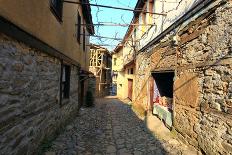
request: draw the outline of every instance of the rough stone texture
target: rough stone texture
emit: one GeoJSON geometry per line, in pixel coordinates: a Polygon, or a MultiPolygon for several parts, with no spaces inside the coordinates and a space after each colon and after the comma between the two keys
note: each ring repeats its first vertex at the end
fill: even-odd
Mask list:
{"type": "Polygon", "coordinates": [[[175,68],[176,56],[176,52],[174,47],[172,47],[172,44],[169,37],[167,37],[166,39],[165,37],[165,42],[163,42],[144,53],[139,53],[139,54],[136,59],[136,72],[137,72],[135,80],[136,85],[135,86],[135,104],[139,104],[143,106],[144,109],[148,109],[150,108],[149,99],[149,92],[150,94],[149,87],[149,79],[151,75],[151,71],[173,70],[173,72],[175,68]]]}
{"type": "MultiPolygon", "coordinates": [[[[232,67],[232,63],[231,59],[232,55],[231,48],[232,33],[231,26],[232,21],[231,17],[232,13],[232,5],[228,3],[219,6],[215,8],[215,11],[209,13],[210,15],[205,16],[204,19],[200,18],[193,22],[183,31],[180,34],[182,41],[179,49],[177,67],[177,79],[190,74],[196,75],[196,78],[190,80],[190,88],[199,87],[198,89],[186,89],[186,92],[189,93],[189,103],[187,100],[185,106],[181,106],[182,102],[177,99],[175,101],[176,112],[175,127],[190,144],[200,147],[205,154],[227,154],[231,153],[231,133],[227,130],[232,130],[228,123],[231,122],[230,103],[231,99],[230,90],[232,67]],[[190,36],[195,33],[195,37],[190,39],[184,40],[184,36],[190,36]],[[197,104],[192,103],[192,97],[197,97],[197,104]],[[193,94],[199,94],[196,96],[193,94]]],[[[185,94],[181,98],[185,98],[185,94]]],[[[175,95],[179,96],[177,92],[175,95]]]]}
{"type": "Polygon", "coordinates": [[[51,135],[65,123],[68,118],[72,116],[77,112],[78,102],[78,68],[74,66],[71,67],[70,99],[64,103],[67,103],[60,108],[59,99],[60,75],[61,65],[59,60],[35,49],[29,47],[2,34],[0,34],[0,110],[0,146],[1,154],[34,154],[36,151],[38,146],[43,139],[51,135]]]}
{"type": "Polygon", "coordinates": [[[65,154],[69,155],[84,154],[98,155],[96,154],[129,155],[145,155],[149,154],[154,155],[189,155],[191,151],[191,155],[196,155],[197,153],[192,151],[189,147],[184,147],[185,145],[176,140],[160,140],[147,129],[145,122],[139,119],[131,109],[131,107],[117,99],[107,98],[103,99],[97,99],[95,108],[91,108],[81,109],[79,117],[76,117],[74,121],[67,127],[63,134],[62,134],[52,143],[52,147],[46,151],[51,152],[57,155],[61,155],[65,154]]]}
{"type": "Polygon", "coordinates": [[[170,40],[172,33],[165,38],[146,52],[139,53],[136,59],[136,66],[138,72],[136,76],[136,93],[138,96],[135,101],[135,104],[148,105],[149,101],[149,78],[152,71],[175,70],[174,99],[174,127],[180,137],[185,141],[201,150],[207,154],[230,154],[232,146],[231,141],[232,137],[231,133],[232,121],[232,50],[232,6],[231,1],[216,6],[207,11],[191,22],[185,26],[178,30],[179,39],[178,46],[174,47],[170,40]]]}

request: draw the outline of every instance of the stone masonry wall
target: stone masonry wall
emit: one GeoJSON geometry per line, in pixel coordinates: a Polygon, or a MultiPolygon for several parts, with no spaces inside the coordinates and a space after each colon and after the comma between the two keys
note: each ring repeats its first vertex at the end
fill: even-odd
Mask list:
{"type": "Polygon", "coordinates": [[[232,27],[232,6],[230,2],[216,6],[216,7],[190,24],[179,33],[181,39],[178,51],[178,57],[175,86],[175,127],[190,144],[201,148],[201,150],[207,154],[228,154],[232,152],[232,130],[231,125],[232,121],[232,101],[231,89],[232,75],[232,27]]]}
{"type": "Polygon", "coordinates": [[[150,89],[149,79],[151,76],[151,72],[154,71],[162,71],[160,72],[167,70],[175,70],[176,58],[176,52],[174,47],[172,47],[172,43],[170,41],[170,36],[168,36],[164,39],[163,43],[158,44],[160,45],[155,46],[150,50],[146,52],[142,53],[141,53],[137,56],[136,63],[136,70],[137,72],[135,80],[135,93],[136,97],[135,98],[135,102],[136,104],[140,104],[144,109],[150,109],[149,98],[150,93],[149,89],[150,89]]]}
{"type": "Polygon", "coordinates": [[[59,102],[59,97],[60,75],[61,65],[59,60],[35,49],[29,47],[22,43],[16,41],[0,33],[0,146],[1,154],[13,154],[17,155],[28,154],[34,154],[36,151],[38,146],[44,138],[53,134],[71,117],[77,112],[78,104],[78,79],[79,69],[73,65],[71,69],[70,99],[61,108],[59,102]]]}
{"type": "Polygon", "coordinates": [[[203,153],[211,155],[218,154],[230,154],[232,151],[232,94],[232,20],[232,1],[221,2],[190,22],[183,28],[178,28],[178,43],[176,47],[171,41],[175,31],[174,31],[157,44],[152,47],[152,49],[142,53],[139,53],[136,59],[136,91],[137,97],[134,104],[140,104],[144,106],[148,103],[149,97],[149,79],[152,71],[175,70],[174,93],[174,125],[173,129],[177,131],[179,137],[188,143],[200,149],[203,153]]]}

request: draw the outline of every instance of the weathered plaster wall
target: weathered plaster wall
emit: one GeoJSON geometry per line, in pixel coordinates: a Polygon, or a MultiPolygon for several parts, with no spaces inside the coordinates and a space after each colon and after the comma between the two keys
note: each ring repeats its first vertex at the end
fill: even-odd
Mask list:
{"type": "MultiPolygon", "coordinates": [[[[151,23],[155,23],[155,25],[150,27],[146,27],[147,31],[148,32],[144,33],[141,39],[142,40],[139,40],[140,47],[138,48],[140,49],[146,45],[149,42],[160,34],[171,25],[180,18],[195,5],[200,1],[198,0],[168,0],[164,1],[154,0],[154,9],[153,7],[154,12],[159,13],[164,13],[167,15],[165,16],[157,15],[153,15],[153,19],[151,23]]],[[[142,28],[143,29],[141,25],[139,28],[141,32],[142,28]]],[[[147,23],[149,23],[148,20],[147,23]]]]}
{"type": "MultiPolygon", "coordinates": [[[[59,22],[56,17],[52,12],[50,8],[50,0],[32,0],[28,1],[22,0],[13,1],[9,0],[0,0],[0,15],[13,23],[25,31],[46,43],[47,44],[80,63],[83,68],[84,69],[88,70],[89,62],[89,46],[86,46],[86,52],[83,51],[83,35],[81,36],[81,40],[80,45],[77,41],[76,36],[77,26],[76,28],[77,20],[77,10],[82,17],[82,23],[85,23],[82,13],[82,8],[77,5],[73,4],[64,3],[63,10],[62,22],[59,22]]],[[[89,44],[89,38],[87,30],[86,33],[86,44],[89,44]]],[[[83,26],[80,33],[83,34],[83,26]]],[[[70,0],[76,2],[80,0],[70,0]]]]}
{"type": "Polygon", "coordinates": [[[190,22],[183,24],[186,27],[180,27],[178,34],[179,38],[178,46],[173,46],[172,39],[173,35],[167,36],[158,44],[147,51],[138,55],[136,61],[136,92],[137,96],[135,103],[145,106],[148,102],[149,98],[148,86],[150,71],[175,70],[174,93],[174,128],[180,137],[188,143],[199,148],[206,154],[230,154],[232,151],[232,113],[231,115],[232,101],[232,77],[232,31],[231,27],[232,23],[232,5],[230,1],[217,5],[190,22]]]}
{"type": "Polygon", "coordinates": [[[40,142],[46,137],[53,134],[57,130],[71,117],[77,112],[78,106],[78,79],[79,69],[73,65],[71,68],[70,99],[65,101],[65,105],[60,108],[59,101],[59,97],[60,75],[61,65],[59,60],[33,48],[30,48],[24,44],[16,41],[0,33],[0,111],[0,146],[1,154],[34,154],[40,142]]]}

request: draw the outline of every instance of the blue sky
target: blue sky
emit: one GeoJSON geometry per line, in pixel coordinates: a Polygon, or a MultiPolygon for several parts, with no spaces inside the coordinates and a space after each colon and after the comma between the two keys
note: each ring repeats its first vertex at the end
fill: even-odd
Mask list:
{"type": "MultiPolygon", "coordinates": [[[[125,24],[126,22],[128,25],[131,21],[133,16],[133,12],[120,10],[97,7],[91,6],[93,21],[93,23],[104,22],[109,22],[125,24]]],[[[115,34],[117,38],[123,38],[128,28],[129,27],[109,26],[99,26],[99,29],[96,25],[95,28],[95,35],[97,35],[109,37],[115,37],[115,34]]],[[[90,3],[95,4],[112,6],[117,7],[129,8],[134,9],[135,6],[137,2],[137,0],[90,0],[90,3]]],[[[120,41],[117,41],[109,39],[102,39],[100,40],[99,38],[91,37],[90,42],[93,43],[102,45],[103,44],[117,45],[120,41]]],[[[107,48],[111,51],[116,47],[114,46],[104,46],[107,48]]]]}

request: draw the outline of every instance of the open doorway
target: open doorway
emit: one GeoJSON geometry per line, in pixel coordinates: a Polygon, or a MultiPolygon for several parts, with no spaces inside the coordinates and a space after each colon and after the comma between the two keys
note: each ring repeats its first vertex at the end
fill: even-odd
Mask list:
{"type": "Polygon", "coordinates": [[[173,126],[172,125],[173,115],[173,93],[174,75],[174,71],[169,71],[171,72],[154,72],[152,73],[152,77],[150,81],[152,86],[150,95],[153,114],[157,115],[160,119],[164,121],[165,124],[169,127],[173,126]]]}

